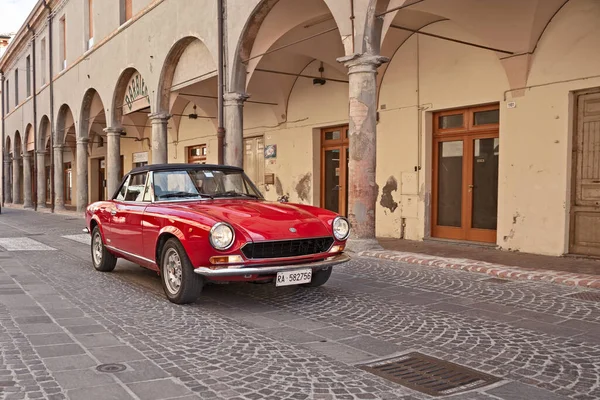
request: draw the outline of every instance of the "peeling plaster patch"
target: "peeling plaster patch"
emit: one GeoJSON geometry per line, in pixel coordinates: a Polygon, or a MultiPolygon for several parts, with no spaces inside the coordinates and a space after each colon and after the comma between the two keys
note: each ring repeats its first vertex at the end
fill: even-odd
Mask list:
{"type": "Polygon", "coordinates": [[[281,179],[280,181],[279,177],[276,177],[275,180],[275,185],[276,193],[278,196],[282,196],[283,194],[283,189],[281,179]]]}
{"type": "Polygon", "coordinates": [[[309,200],[311,190],[311,186],[312,174],[309,172],[302,177],[299,181],[295,188],[297,194],[300,200],[307,201],[309,200]]]}
{"type": "Polygon", "coordinates": [[[353,123],[355,127],[355,132],[361,132],[362,126],[368,115],[368,110],[369,112],[368,106],[363,103],[355,98],[350,98],[350,115],[353,123]]]}
{"type": "Polygon", "coordinates": [[[521,213],[517,212],[513,215],[512,227],[508,235],[505,235],[503,238],[504,242],[506,242],[509,240],[514,238],[515,232],[515,228],[518,220],[520,216],[520,214],[521,213]]]}
{"type": "Polygon", "coordinates": [[[389,209],[393,213],[397,208],[399,204],[393,200],[392,192],[398,190],[398,183],[395,177],[390,176],[387,181],[385,186],[383,187],[380,205],[385,208],[389,209]]]}

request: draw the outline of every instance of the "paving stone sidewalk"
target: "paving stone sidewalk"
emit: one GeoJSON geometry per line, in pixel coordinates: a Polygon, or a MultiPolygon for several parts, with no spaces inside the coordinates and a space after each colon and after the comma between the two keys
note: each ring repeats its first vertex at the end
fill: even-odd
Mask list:
{"type": "Polygon", "coordinates": [[[595,275],[569,272],[565,271],[511,266],[499,264],[489,263],[484,261],[460,258],[449,258],[417,253],[404,252],[400,251],[383,250],[381,251],[364,251],[357,254],[360,256],[371,257],[399,262],[439,268],[452,269],[485,274],[500,278],[510,279],[543,281],[558,284],[588,288],[600,289],[600,275],[595,275]]]}

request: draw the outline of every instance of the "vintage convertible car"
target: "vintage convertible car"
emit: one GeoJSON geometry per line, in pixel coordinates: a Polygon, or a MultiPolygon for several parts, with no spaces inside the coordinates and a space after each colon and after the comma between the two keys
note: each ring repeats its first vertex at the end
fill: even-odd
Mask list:
{"type": "Polygon", "coordinates": [[[299,285],[316,287],[328,282],[333,266],[350,260],[343,250],[350,231],[350,224],[345,218],[327,210],[307,205],[266,201],[241,168],[227,166],[188,164],[158,164],[133,169],[124,178],[120,187],[111,200],[92,203],[87,207],[85,232],[91,233],[91,254],[94,267],[99,271],[108,272],[114,269],[118,258],[123,258],[158,272],[167,298],[178,305],[196,300],[206,281],[224,281],[275,282],[276,286],[299,285]]]}

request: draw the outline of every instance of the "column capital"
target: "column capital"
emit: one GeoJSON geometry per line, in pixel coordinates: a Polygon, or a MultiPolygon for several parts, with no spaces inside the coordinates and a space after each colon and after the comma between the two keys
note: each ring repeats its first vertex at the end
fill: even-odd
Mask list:
{"type": "Polygon", "coordinates": [[[354,54],[338,58],[337,57],[337,61],[345,65],[349,70],[349,74],[355,73],[366,72],[376,72],[377,68],[383,64],[388,62],[391,60],[387,57],[365,53],[362,54],[358,53],[354,53],[354,54]]]}
{"type": "Polygon", "coordinates": [[[54,144],[53,147],[53,149],[57,150],[61,150],[62,151],[65,146],[62,144],[54,144]]]}
{"type": "Polygon", "coordinates": [[[150,119],[152,123],[165,123],[173,116],[168,113],[160,112],[156,113],[152,113],[149,115],[149,119],[150,119]]]}
{"type": "Polygon", "coordinates": [[[77,138],[77,144],[88,144],[89,142],[89,138],[87,137],[79,137],[81,138],[77,138]]]}
{"type": "Polygon", "coordinates": [[[223,98],[225,106],[226,105],[240,105],[244,103],[249,97],[250,99],[250,95],[246,93],[234,92],[223,93],[223,98]]]}
{"type": "Polygon", "coordinates": [[[119,136],[124,135],[126,134],[125,130],[121,127],[108,127],[102,130],[108,135],[106,136],[119,136]]]}
{"type": "Polygon", "coordinates": [[[36,154],[41,155],[47,155],[48,153],[47,151],[43,150],[38,150],[37,149],[36,154]]]}
{"type": "Polygon", "coordinates": [[[22,157],[25,158],[30,158],[33,156],[27,152],[27,151],[23,153],[22,157]]]}

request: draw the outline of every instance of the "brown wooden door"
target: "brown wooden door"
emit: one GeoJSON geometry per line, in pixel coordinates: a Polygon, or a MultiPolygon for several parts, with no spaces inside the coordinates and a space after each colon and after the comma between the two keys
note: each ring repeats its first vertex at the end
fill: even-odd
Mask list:
{"type": "Polygon", "coordinates": [[[72,169],[71,162],[66,162],[68,163],[64,163],[64,203],[71,206],[72,198],[72,169]]]}
{"type": "Polygon", "coordinates": [[[254,184],[262,191],[264,190],[265,160],[264,138],[261,135],[260,137],[244,138],[244,148],[243,167],[245,172],[254,184]]]}
{"type": "Polygon", "coordinates": [[[600,256],[600,93],[579,94],[577,104],[577,126],[573,148],[573,191],[571,213],[570,246],[570,253],[596,256],[600,256]]]}
{"type": "Polygon", "coordinates": [[[433,165],[432,237],[494,243],[496,239],[498,194],[499,129],[499,109],[497,105],[447,111],[434,114],[433,165]]]}
{"type": "Polygon", "coordinates": [[[323,129],[321,135],[321,207],[338,213],[347,217],[348,191],[348,168],[349,152],[348,125],[323,129]]]}

